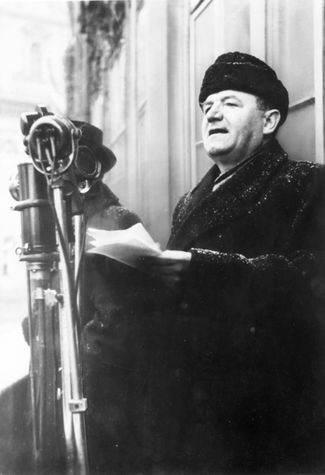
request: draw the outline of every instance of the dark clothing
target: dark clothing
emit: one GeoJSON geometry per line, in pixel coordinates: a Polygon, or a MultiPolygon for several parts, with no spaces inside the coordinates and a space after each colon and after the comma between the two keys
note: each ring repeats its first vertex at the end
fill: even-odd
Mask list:
{"type": "Polygon", "coordinates": [[[316,317],[321,314],[321,290],[316,297],[311,289],[321,289],[323,282],[325,235],[325,169],[317,164],[291,162],[276,141],[255,153],[255,157],[212,192],[213,184],[219,170],[215,165],[196,187],[181,199],[175,210],[168,248],[192,252],[189,274],[180,297],[171,301],[162,318],[168,330],[157,348],[156,367],[156,382],[152,379],[151,396],[158,428],[156,434],[158,465],[176,473],[274,473],[297,473],[301,471],[324,471],[324,434],[323,371],[319,352],[324,344],[319,340],[325,329],[316,317]]]}
{"type": "MultiPolygon", "coordinates": [[[[145,395],[150,363],[148,351],[148,343],[151,339],[147,335],[153,311],[147,292],[149,279],[147,275],[125,265],[99,255],[90,254],[86,256],[84,291],[85,303],[83,315],[82,347],[85,395],[88,400],[88,409],[86,413],[86,424],[90,469],[91,473],[113,474],[117,473],[128,474],[139,472],[144,468],[145,460],[143,443],[146,438],[144,425],[145,415],[145,395]]],[[[125,229],[141,221],[137,216],[120,205],[117,199],[107,189],[103,188],[94,194],[94,203],[89,200],[87,204],[88,226],[109,230],[125,229]]]]}
{"type": "MultiPolygon", "coordinates": [[[[185,475],[238,473],[324,473],[325,423],[325,353],[322,349],[325,333],[322,302],[324,298],[323,261],[325,226],[325,168],[315,164],[290,162],[276,141],[260,151],[242,167],[221,182],[215,192],[211,191],[219,171],[214,165],[196,188],[182,198],[175,210],[169,248],[193,252],[190,270],[180,294],[172,294],[154,279],[141,272],[100,256],[89,256],[86,263],[82,342],[85,390],[89,405],[86,421],[91,473],[185,475]]],[[[139,221],[137,216],[123,208],[109,191],[101,187],[87,206],[88,225],[108,229],[124,229],[139,221]]],[[[21,441],[23,432],[14,440],[21,441]]]]}
{"type": "MultiPolygon", "coordinates": [[[[84,396],[88,399],[88,408],[85,414],[90,473],[131,473],[141,468],[142,464],[141,440],[138,435],[142,429],[139,423],[143,421],[143,392],[145,387],[148,361],[146,347],[143,343],[146,327],[145,323],[148,313],[145,303],[146,275],[102,256],[94,255],[85,255],[81,292],[83,297],[82,311],[81,352],[83,367],[84,396]]],[[[0,394],[0,413],[3,424],[0,439],[0,472],[6,474],[35,473],[35,464],[33,458],[31,400],[29,377],[25,377],[0,394]]],[[[104,184],[98,183],[86,197],[85,212],[88,227],[96,227],[108,230],[126,229],[140,221],[137,216],[123,207],[115,195],[104,184]]],[[[49,461],[49,466],[40,468],[42,473],[64,474],[64,469],[58,469],[49,461]]],[[[57,461],[54,454],[53,459],[62,467],[62,461],[57,461]]]]}
{"type": "Polygon", "coordinates": [[[33,460],[33,436],[31,419],[30,400],[30,390],[28,377],[26,376],[15,383],[0,393],[0,418],[1,422],[0,443],[0,473],[6,474],[19,475],[23,473],[28,474],[32,474],[34,470],[33,460]]]}
{"type": "MultiPolygon", "coordinates": [[[[162,474],[272,473],[323,472],[325,468],[323,449],[325,445],[324,401],[325,371],[323,345],[325,330],[322,320],[325,220],[325,169],[317,164],[291,162],[275,141],[259,151],[233,173],[223,179],[216,190],[212,190],[219,171],[215,165],[196,188],[182,198],[175,210],[169,248],[191,251],[192,259],[187,279],[180,294],[172,295],[156,281],[135,270],[101,257],[95,257],[88,265],[88,291],[92,291],[88,314],[93,316],[84,331],[86,393],[89,399],[87,422],[91,466],[94,473],[162,474]]],[[[114,206],[104,212],[107,224],[115,214],[114,206]]],[[[125,228],[123,221],[114,218],[109,227],[125,228]]],[[[120,209],[118,215],[129,218],[133,215],[120,209]]]]}

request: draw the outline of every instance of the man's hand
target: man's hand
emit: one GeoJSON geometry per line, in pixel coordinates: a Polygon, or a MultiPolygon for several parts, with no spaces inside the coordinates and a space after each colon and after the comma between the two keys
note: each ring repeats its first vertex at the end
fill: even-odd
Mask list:
{"type": "Polygon", "coordinates": [[[189,267],[192,255],[188,252],[167,250],[161,256],[155,257],[144,257],[140,259],[140,267],[143,271],[157,276],[162,279],[166,286],[172,290],[177,291],[189,267]]]}

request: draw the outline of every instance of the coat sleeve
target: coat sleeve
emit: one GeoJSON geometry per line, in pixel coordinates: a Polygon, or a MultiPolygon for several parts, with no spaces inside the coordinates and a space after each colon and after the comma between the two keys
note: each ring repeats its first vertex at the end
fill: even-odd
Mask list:
{"type": "MultiPolygon", "coordinates": [[[[295,229],[290,249],[287,253],[283,252],[266,254],[250,258],[237,253],[212,251],[208,249],[191,248],[192,258],[186,288],[190,299],[201,305],[218,305],[227,310],[234,309],[249,308],[253,310],[264,308],[284,298],[290,298],[290,294],[296,300],[313,296],[317,298],[325,298],[325,186],[318,186],[313,192],[313,196],[304,199],[305,206],[300,206],[294,223],[295,229]]],[[[324,183],[321,179],[317,185],[324,183]]]]}
{"type": "Polygon", "coordinates": [[[203,249],[192,249],[192,259],[186,287],[189,299],[197,305],[221,307],[225,310],[248,309],[255,311],[267,306],[278,300],[293,293],[301,296],[310,292],[312,279],[317,277],[316,265],[319,255],[308,251],[301,251],[290,257],[274,254],[269,254],[251,258],[235,253],[225,253],[203,249]]]}

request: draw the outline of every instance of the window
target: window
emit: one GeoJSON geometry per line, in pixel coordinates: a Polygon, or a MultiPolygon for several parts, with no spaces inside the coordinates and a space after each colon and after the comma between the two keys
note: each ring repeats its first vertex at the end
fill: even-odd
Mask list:
{"type": "MultiPolygon", "coordinates": [[[[279,139],[284,148],[290,152],[290,156],[298,160],[322,160],[320,156],[316,157],[316,145],[315,86],[315,50],[316,46],[314,31],[315,16],[317,2],[313,2],[314,12],[309,0],[276,0],[271,2],[266,2],[266,58],[268,63],[275,68],[279,76],[289,91],[290,103],[289,115],[286,123],[279,133],[279,139]]],[[[317,135],[317,141],[321,138],[317,135]]]]}

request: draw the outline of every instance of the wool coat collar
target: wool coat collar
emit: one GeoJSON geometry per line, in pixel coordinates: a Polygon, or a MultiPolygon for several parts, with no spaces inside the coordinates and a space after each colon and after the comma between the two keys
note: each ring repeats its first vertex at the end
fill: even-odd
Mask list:
{"type": "Polygon", "coordinates": [[[256,151],[247,161],[246,165],[240,168],[226,180],[220,184],[216,190],[212,192],[214,181],[220,172],[216,164],[212,167],[195,188],[186,195],[176,217],[169,242],[167,247],[173,249],[188,249],[195,239],[212,228],[221,226],[245,214],[253,203],[257,201],[262,192],[277,171],[288,159],[287,155],[276,140],[275,140],[256,151]]]}

